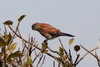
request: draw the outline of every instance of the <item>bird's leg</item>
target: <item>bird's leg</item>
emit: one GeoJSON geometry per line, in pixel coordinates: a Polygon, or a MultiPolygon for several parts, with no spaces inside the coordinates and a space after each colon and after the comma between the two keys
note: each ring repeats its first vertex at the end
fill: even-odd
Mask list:
{"type": "Polygon", "coordinates": [[[48,42],[47,38],[45,41],[44,39],[44,43],[49,44],[46,42],[48,42]]]}

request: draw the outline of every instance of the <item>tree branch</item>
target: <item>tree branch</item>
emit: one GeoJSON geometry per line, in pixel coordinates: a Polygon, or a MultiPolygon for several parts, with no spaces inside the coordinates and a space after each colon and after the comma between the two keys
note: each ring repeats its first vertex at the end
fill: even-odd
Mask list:
{"type": "MultiPolygon", "coordinates": [[[[81,45],[80,45],[82,48],[93,56],[95,57],[98,63],[98,66],[100,67],[100,61],[97,55],[95,55],[88,50],[84,47],[81,45]]],[[[98,50],[98,47],[97,48],[98,50]]]]}

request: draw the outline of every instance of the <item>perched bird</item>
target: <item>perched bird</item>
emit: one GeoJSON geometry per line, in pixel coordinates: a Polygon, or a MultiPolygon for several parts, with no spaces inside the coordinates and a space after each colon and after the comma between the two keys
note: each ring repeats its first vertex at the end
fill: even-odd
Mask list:
{"type": "Polygon", "coordinates": [[[38,23],[34,23],[32,26],[32,30],[36,30],[37,31],[43,36],[47,39],[43,41],[47,43],[47,41],[53,39],[57,37],[62,36],[74,37],[74,35],[69,34],[61,32],[60,30],[50,25],[51,24],[42,23],[36,22],[38,23]]]}

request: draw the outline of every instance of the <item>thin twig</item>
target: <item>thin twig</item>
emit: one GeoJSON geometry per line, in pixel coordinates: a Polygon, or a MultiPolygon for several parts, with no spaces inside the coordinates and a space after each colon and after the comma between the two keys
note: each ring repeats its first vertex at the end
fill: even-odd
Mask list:
{"type": "Polygon", "coordinates": [[[55,67],[55,61],[53,61],[53,67],[55,67]]]}
{"type": "Polygon", "coordinates": [[[40,53],[38,53],[33,60],[32,65],[34,63],[37,58],[38,57],[42,54],[40,53]]]}
{"type": "Polygon", "coordinates": [[[80,45],[83,49],[89,53],[96,58],[97,61],[99,66],[100,67],[100,63],[99,65],[100,60],[99,60],[98,56],[95,55],[88,50],[84,47],[81,45],[80,45]]]}
{"type": "Polygon", "coordinates": [[[46,56],[44,56],[43,60],[40,66],[41,67],[43,66],[45,59],[46,56]]]}
{"type": "Polygon", "coordinates": [[[80,54],[77,54],[76,61],[75,59],[74,66],[76,66],[76,64],[80,56],[80,54]]]}
{"type": "Polygon", "coordinates": [[[4,30],[5,30],[4,34],[7,34],[7,29],[5,23],[4,26],[4,30]]]}
{"type": "Polygon", "coordinates": [[[55,51],[51,49],[48,47],[48,48],[50,51],[59,55],[59,52],[57,51],[55,51]]]}
{"type": "Polygon", "coordinates": [[[59,39],[60,44],[64,50],[65,54],[68,55],[68,54],[64,47],[60,38],[59,39]]]}
{"type": "Polygon", "coordinates": [[[69,61],[72,62],[72,56],[70,48],[69,51],[69,61]]]}
{"type": "Polygon", "coordinates": [[[95,52],[95,56],[97,57],[98,66],[100,67],[100,60],[97,54],[97,52],[95,52]]]}
{"type": "MultiPolygon", "coordinates": [[[[89,53],[88,52],[86,53],[78,60],[76,64],[77,64],[85,58],[89,53]]],[[[91,50],[89,51],[91,52],[99,48],[97,47],[91,50]]]]}
{"type": "Polygon", "coordinates": [[[43,56],[44,55],[42,55],[39,60],[36,67],[38,67],[38,66],[42,60],[43,56]]]}
{"type": "Polygon", "coordinates": [[[92,55],[96,58],[98,58],[96,56],[84,47],[81,45],[80,45],[83,49],[92,55]]]}
{"type": "Polygon", "coordinates": [[[60,67],[60,63],[58,63],[58,67],[60,67]]]}

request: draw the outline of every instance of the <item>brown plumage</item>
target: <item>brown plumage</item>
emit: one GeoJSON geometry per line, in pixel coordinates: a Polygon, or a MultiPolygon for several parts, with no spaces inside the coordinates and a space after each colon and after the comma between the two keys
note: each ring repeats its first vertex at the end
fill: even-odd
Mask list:
{"type": "Polygon", "coordinates": [[[47,39],[45,41],[56,38],[56,37],[61,36],[65,36],[74,37],[74,35],[69,34],[61,32],[60,30],[50,25],[51,24],[42,23],[36,22],[38,23],[34,23],[32,26],[32,30],[34,30],[38,31],[41,35],[45,37],[47,39]]]}

